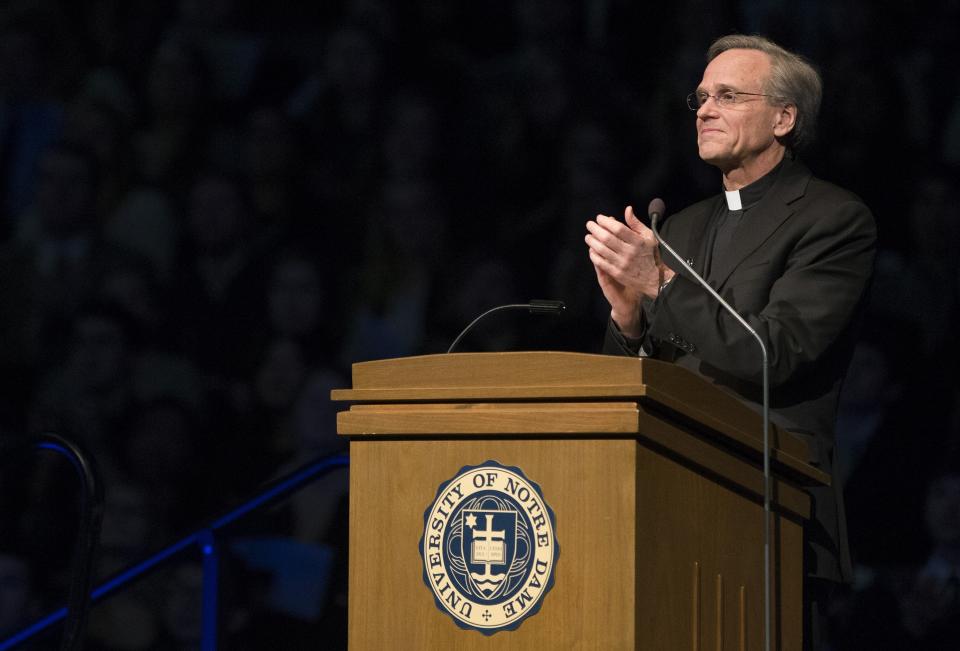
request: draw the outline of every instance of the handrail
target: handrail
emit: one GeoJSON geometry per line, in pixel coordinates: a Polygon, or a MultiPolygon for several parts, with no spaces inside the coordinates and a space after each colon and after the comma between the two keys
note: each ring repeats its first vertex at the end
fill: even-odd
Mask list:
{"type": "MultiPolygon", "coordinates": [[[[340,454],[319,458],[270,483],[267,487],[245,502],[149,557],[117,573],[92,590],[90,597],[91,603],[96,603],[117,591],[125,585],[159,566],[194,545],[199,546],[203,554],[203,650],[216,649],[216,583],[217,555],[214,533],[261,507],[293,493],[336,468],[349,466],[349,459],[347,455],[340,454]]],[[[67,607],[61,607],[4,640],[0,641],[0,651],[7,651],[43,632],[66,617],[67,607]]]]}
{"type": "Polygon", "coordinates": [[[22,438],[11,443],[4,442],[1,448],[4,461],[17,458],[30,449],[54,451],[62,455],[73,465],[80,481],[80,520],[78,528],[79,539],[75,547],[67,606],[62,609],[66,621],[60,647],[61,651],[70,651],[81,648],[82,640],[85,629],[90,600],[90,589],[94,555],[96,550],[103,513],[103,488],[96,465],[92,457],[78,444],[54,433],[42,433],[34,437],[22,438]]]}

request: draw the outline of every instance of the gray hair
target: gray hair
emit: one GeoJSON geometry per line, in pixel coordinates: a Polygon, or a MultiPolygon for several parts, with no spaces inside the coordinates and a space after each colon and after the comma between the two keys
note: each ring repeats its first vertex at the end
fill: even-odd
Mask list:
{"type": "Polygon", "coordinates": [[[763,82],[763,92],[772,96],[768,101],[775,100],[796,106],[797,112],[794,128],[783,138],[785,146],[795,150],[803,147],[812,140],[822,96],[822,81],[819,73],[809,61],[800,55],[788,51],[765,37],[754,35],[731,34],[719,38],[711,44],[706,57],[708,63],[725,51],[733,49],[748,49],[762,51],[770,57],[771,71],[768,79],[763,82]]]}

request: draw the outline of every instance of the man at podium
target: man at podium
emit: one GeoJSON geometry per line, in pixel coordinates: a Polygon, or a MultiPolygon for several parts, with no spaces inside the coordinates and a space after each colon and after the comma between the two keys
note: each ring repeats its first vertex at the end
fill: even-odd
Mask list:
{"type": "MultiPolygon", "coordinates": [[[[821,98],[821,76],[805,59],[760,36],[729,35],[716,40],[709,48],[702,80],[686,101],[695,118],[699,157],[721,171],[721,192],[668,217],[659,234],[743,317],[764,341],[769,354],[771,421],[807,440],[812,462],[829,474],[836,465],[833,429],[840,386],[849,363],[873,265],[877,232],[871,212],[856,195],[813,176],[797,155],[812,136],[821,98]]],[[[623,222],[602,214],[587,223],[586,242],[601,290],[612,308],[604,348],[607,353],[648,356],[672,361],[729,390],[759,411],[762,401],[762,355],[755,339],[693,276],[657,244],[654,234],[627,206],[623,222]]],[[[841,488],[836,480],[831,487],[812,490],[813,518],[805,533],[807,626],[805,640],[815,649],[825,601],[834,585],[851,579],[841,488]]]]}

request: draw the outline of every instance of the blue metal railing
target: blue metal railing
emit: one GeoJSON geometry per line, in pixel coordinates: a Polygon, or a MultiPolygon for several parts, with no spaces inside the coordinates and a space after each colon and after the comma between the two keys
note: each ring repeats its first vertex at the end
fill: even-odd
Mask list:
{"type": "MultiPolygon", "coordinates": [[[[212,651],[216,649],[217,639],[217,612],[219,553],[215,536],[216,532],[261,507],[293,493],[336,468],[349,466],[349,458],[345,455],[335,455],[316,460],[275,481],[255,496],[232,510],[146,559],[118,573],[92,590],[90,596],[91,602],[95,603],[107,597],[121,588],[183,552],[195,546],[202,552],[203,583],[202,594],[202,651],[212,651]]],[[[6,639],[0,642],[0,651],[7,651],[32,638],[65,619],[68,608],[61,607],[6,639]]]]}

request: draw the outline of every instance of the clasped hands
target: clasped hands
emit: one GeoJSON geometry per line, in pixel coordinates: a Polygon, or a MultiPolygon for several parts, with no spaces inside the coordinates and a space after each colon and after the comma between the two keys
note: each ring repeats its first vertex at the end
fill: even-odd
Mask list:
{"type": "Polygon", "coordinates": [[[673,278],[674,272],[662,262],[654,233],[637,218],[631,205],[624,210],[624,223],[605,215],[598,215],[595,220],[586,222],[587,233],[585,237],[590,259],[595,269],[599,285],[611,308],[611,317],[624,335],[635,338],[641,336],[641,301],[645,298],[656,298],[662,285],[673,278]]]}

